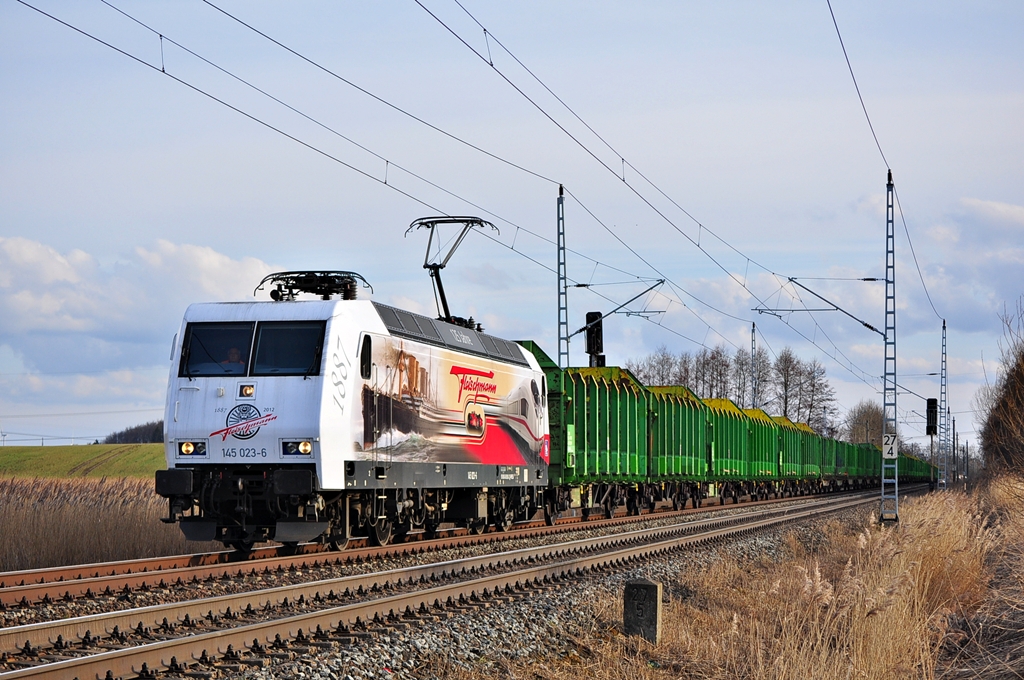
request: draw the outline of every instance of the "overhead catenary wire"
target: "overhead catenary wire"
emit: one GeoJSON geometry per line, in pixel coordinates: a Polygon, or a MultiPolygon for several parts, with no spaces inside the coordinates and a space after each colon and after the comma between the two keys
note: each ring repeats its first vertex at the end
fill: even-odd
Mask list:
{"type": "MultiPolygon", "coordinates": [[[[393,166],[415,178],[485,213],[535,237],[554,245],[554,241],[498,215],[470,200],[445,188],[434,182],[383,156],[226,69],[172,39],[106,0],[100,1],[159,37],[171,43],[204,62],[353,145],[385,163],[385,168],[393,166]]],[[[212,3],[204,0],[210,6],[289,52],[369,96],[449,137],[534,176],[554,182],[541,174],[487,151],[412,114],[365,89],[307,57],[212,3]]],[[[724,315],[744,321],[717,308],[691,294],[654,267],[629,246],[574,195],[569,192],[573,199],[578,203],[617,240],[639,258],[660,276],[668,280],[680,303],[693,314],[706,326],[724,340],[738,347],[735,343],[682,302],[679,292],[681,291],[698,302],[724,315]]],[[[569,251],[601,266],[644,280],[639,276],[614,267],[571,249],[569,251]]],[[[386,174],[383,183],[387,184],[386,174]]]]}
{"type": "MultiPolygon", "coordinates": [[[[440,208],[432,205],[424,200],[391,184],[389,184],[367,172],[330,154],[323,150],[279,128],[264,121],[256,116],[245,111],[210,93],[168,72],[162,67],[158,67],[124,50],[48,13],[22,0],[18,0],[19,3],[83,35],[145,66],[150,68],[195,91],[263,126],[277,133],[350,169],[389,188],[414,201],[436,212],[447,214],[440,208]]],[[[130,16],[125,12],[105,1],[105,4],[135,21],[149,30],[201,59],[205,62],[235,77],[235,76],[195,53],[170,40],[155,30],[130,16]]],[[[509,247],[514,251],[541,266],[552,272],[551,268],[519,250],[509,247]]],[[[697,344],[702,344],[662,324],[657,324],[666,330],[697,344]]],[[[264,93],[297,113],[313,120],[299,111],[279,100],[271,95],[264,93]]],[[[599,294],[599,296],[612,302],[611,298],[599,294]]],[[[446,192],[453,196],[462,199],[451,192],[446,192]]],[[[623,273],[629,273],[622,270],[617,270],[623,273]]],[[[709,329],[712,327],[705,322],[709,329]]],[[[367,152],[374,153],[367,148],[367,152]]],[[[529,230],[522,228],[532,234],[529,230]]],[[[640,276],[637,280],[642,280],[640,276]]],[[[439,189],[444,189],[438,186],[439,189]]]]}
{"type": "MultiPolygon", "coordinates": [[[[872,123],[862,95],[833,9],[831,5],[831,0],[826,0],[835,29],[864,115],[880,155],[888,170],[890,167],[872,123]]],[[[936,317],[942,320],[942,316],[937,310],[932,300],[919,264],[907,224],[899,199],[898,194],[894,187],[894,192],[898,208],[921,284],[930,306],[936,317]]]]}
{"type": "MultiPolygon", "coordinates": [[[[338,74],[272,37],[214,4],[209,0],[203,0],[203,2],[236,22],[277,45],[328,74],[351,86],[386,105],[435,130],[454,140],[464,144],[486,155],[537,177],[553,182],[554,180],[501,157],[478,146],[464,140],[387,101],[338,74]]],[[[693,244],[720,269],[744,289],[753,297],[763,304],[759,297],[746,285],[746,281],[742,281],[725,267],[718,259],[682,230],[666,215],[655,206],[625,179],[624,175],[620,177],[614,170],[600,159],[579,140],[573,137],[574,141],[578,144],[607,169],[622,180],[629,189],[677,231],[693,244]]],[[[481,59],[486,62],[514,88],[527,99],[557,126],[572,137],[572,135],[559,124],[536,103],[531,99],[494,66],[492,61],[482,55],[447,26],[424,6],[416,0],[420,6],[446,28],[468,48],[481,59]]],[[[765,271],[770,273],[770,270],[751,258],[745,255],[708,228],[700,224],[697,220],[674,201],[672,201],[675,206],[681,210],[700,227],[712,234],[715,238],[765,271]]],[[[724,339],[733,344],[724,334],[714,328],[698,315],[699,319],[711,330],[724,339]]],[[[834,357],[798,330],[798,335],[823,351],[828,356],[834,357]]],[[[670,287],[677,296],[679,286],[659,272],[660,276],[670,282],[670,287]]],[[[653,185],[653,183],[633,167],[637,174],[653,185]]],[[[707,303],[691,295],[699,303],[710,307],[707,303]]],[[[782,321],[796,331],[795,327],[787,321],[782,321]]],[[[623,167],[630,164],[622,157],[623,167]]],[[[573,196],[575,200],[582,205],[579,197],[573,196]]],[[[750,319],[742,319],[747,324],[750,319]]],[[[716,309],[720,313],[726,314],[721,310],[716,309]]],[[[733,318],[740,319],[732,315],[727,315],[733,318]]],[[[593,214],[588,209],[588,213],[593,214]]],[[[847,366],[842,366],[848,370],[847,366]]],[[[858,369],[865,373],[862,369],[858,369]]]]}
{"type": "MultiPolygon", "coordinates": [[[[765,301],[748,287],[746,280],[742,280],[727,268],[713,254],[700,244],[699,239],[695,239],[679,227],[665,212],[661,210],[627,180],[624,173],[621,175],[578,138],[573,135],[539,104],[514,83],[491,61],[485,57],[439,17],[428,9],[420,0],[413,1],[476,56],[486,63],[507,83],[559,129],[609,172],[622,181],[627,188],[669,225],[693,245],[723,272],[763,306],[765,301]]],[[[730,244],[721,237],[710,230],[658,187],[601,138],[603,142],[619,157],[623,167],[629,166],[696,224],[699,230],[707,230],[718,240],[751,263],[769,273],[777,275],[771,270],[730,244]]],[[[830,354],[785,319],[780,319],[801,337],[819,349],[860,380],[867,383],[862,376],[870,374],[849,361],[862,374],[858,376],[856,371],[836,360],[834,354],[830,354]]],[[[488,31],[488,35],[508,53],[513,54],[493,36],[493,32],[488,31]]],[[[587,128],[592,129],[578,115],[572,112],[587,128]]],[[[482,27],[481,23],[473,17],[474,21],[482,27]]],[[[512,55],[517,62],[522,63],[519,59],[512,55]]],[[[552,90],[542,83],[544,89],[552,90]]],[[[533,77],[539,79],[527,69],[533,77]]],[[[742,321],[749,323],[748,319],[742,321]]]]}
{"type": "MultiPolygon", "coordinates": [[[[169,77],[192,90],[297,143],[368,178],[383,184],[394,191],[434,211],[443,213],[444,211],[408,192],[400,189],[337,157],[278,128],[210,93],[172,74],[166,72],[165,68],[157,66],[135,56],[54,16],[31,5],[23,0],[19,0],[19,3],[111,49],[169,77]]],[[[704,345],[684,336],[658,322],[659,326],[696,344],[704,345]]],[[[798,330],[799,335],[813,344],[819,346],[798,330]]],[[[756,298],[743,282],[739,283],[756,298]]],[[[719,262],[719,267],[726,271],[724,267],[719,262]]],[[[708,304],[696,298],[702,304],[708,304]]],[[[711,326],[705,322],[708,327],[713,330],[711,326]]]]}
{"type": "Polygon", "coordinates": [[[559,182],[476,145],[441,128],[399,106],[392,103],[297,51],[220,7],[209,0],[201,0],[207,5],[234,21],[277,45],[302,60],[397,112],[416,121],[451,139],[491,158],[547,182],[557,185],[559,182]]]}

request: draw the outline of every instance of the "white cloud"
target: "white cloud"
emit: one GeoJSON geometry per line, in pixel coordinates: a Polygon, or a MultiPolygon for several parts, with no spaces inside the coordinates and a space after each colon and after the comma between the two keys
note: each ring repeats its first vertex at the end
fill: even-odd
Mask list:
{"type": "Polygon", "coordinates": [[[962,198],[961,202],[965,207],[979,215],[986,218],[1003,222],[1008,222],[1024,226],[1024,206],[1020,206],[1006,203],[970,198],[962,198]]]}

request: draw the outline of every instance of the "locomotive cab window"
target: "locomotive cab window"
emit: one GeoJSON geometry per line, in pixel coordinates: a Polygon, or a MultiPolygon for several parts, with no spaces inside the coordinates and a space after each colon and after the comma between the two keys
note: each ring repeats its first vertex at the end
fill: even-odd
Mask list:
{"type": "Polygon", "coordinates": [[[208,377],[230,375],[246,375],[248,367],[254,323],[189,323],[186,329],[183,341],[179,377],[208,377]]]}
{"type": "Polygon", "coordinates": [[[257,329],[253,364],[251,376],[315,376],[320,374],[321,355],[325,330],[325,321],[287,321],[285,322],[261,322],[257,329]]]}

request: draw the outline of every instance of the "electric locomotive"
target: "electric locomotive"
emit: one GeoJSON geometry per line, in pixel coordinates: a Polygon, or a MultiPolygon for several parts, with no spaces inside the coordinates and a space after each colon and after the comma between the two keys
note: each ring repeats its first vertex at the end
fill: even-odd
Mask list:
{"type": "MultiPolygon", "coordinates": [[[[274,540],[287,544],[317,540],[342,549],[354,535],[382,544],[415,527],[431,533],[442,523],[455,523],[481,533],[489,523],[503,531],[542,508],[549,524],[564,511],[578,510],[585,520],[595,510],[610,518],[621,503],[633,515],[668,499],[675,507],[698,506],[709,493],[732,499],[815,493],[879,484],[882,454],[876,447],[833,441],[800,424],[756,410],[743,410],[728,400],[700,399],[684,386],[645,387],[626,369],[604,366],[603,355],[592,356],[591,368],[560,368],[535,342],[511,342],[485,333],[478,323],[451,315],[439,274],[470,229],[494,226],[471,216],[417,219],[408,229],[430,228],[424,268],[429,270],[439,304],[436,319],[356,297],[359,286],[370,287],[356,272],[282,272],[265,277],[256,291],[269,287],[270,301],[190,305],[173,344],[164,424],[167,469],[156,473],[156,492],[169,499],[169,516],[190,540],[217,540],[246,551],[257,541],[274,540]],[[446,255],[430,260],[437,226],[460,223],[463,229],[446,255]]],[[[935,475],[929,464],[900,454],[900,481],[927,481],[935,475]]]]}
{"type": "Polygon", "coordinates": [[[271,301],[193,304],[188,308],[174,342],[165,417],[166,470],[156,473],[156,491],[169,499],[169,522],[178,522],[188,540],[218,540],[243,550],[268,539],[290,544],[318,539],[340,549],[354,536],[366,536],[379,545],[415,527],[431,531],[451,521],[481,532],[489,522],[501,529],[536,513],[548,483],[549,438],[543,373],[535,358],[515,343],[484,333],[479,326],[457,318],[433,319],[356,297],[359,285],[369,286],[356,272],[324,272],[284,272],[267,276],[257,290],[269,285],[271,301]],[[317,294],[321,299],[299,300],[301,293],[317,294]]]}

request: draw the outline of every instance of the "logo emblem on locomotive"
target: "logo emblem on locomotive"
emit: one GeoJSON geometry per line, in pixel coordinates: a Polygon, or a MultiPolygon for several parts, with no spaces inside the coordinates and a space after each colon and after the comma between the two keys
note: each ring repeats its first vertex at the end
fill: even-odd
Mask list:
{"type": "Polygon", "coordinates": [[[225,428],[211,433],[209,437],[221,436],[224,442],[229,435],[241,440],[248,440],[255,436],[262,426],[276,419],[276,415],[272,414],[264,415],[254,406],[250,404],[241,404],[236,406],[227,414],[225,428]]]}

